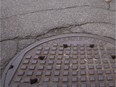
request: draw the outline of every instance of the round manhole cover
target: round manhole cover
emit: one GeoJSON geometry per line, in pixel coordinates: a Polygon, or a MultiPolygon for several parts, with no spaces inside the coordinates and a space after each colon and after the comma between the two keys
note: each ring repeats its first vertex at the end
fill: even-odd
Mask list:
{"type": "Polygon", "coordinates": [[[115,76],[116,72],[115,67],[116,69],[115,60],[116,56],[115,51],[115,41],[111,39],[94,35],[86,34],[66,34],[58,36],[57,36],[45,39],[37,42],[31,45],[23,50],[17,55],[11,61],[6,68],[6,69],[3,76],[3,87],[115,87],[115,76]]]}

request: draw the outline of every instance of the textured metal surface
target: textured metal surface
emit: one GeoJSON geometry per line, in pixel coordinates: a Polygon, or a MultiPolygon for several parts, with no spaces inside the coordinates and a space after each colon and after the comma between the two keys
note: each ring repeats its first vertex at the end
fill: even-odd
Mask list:
{"type": "Polygon", "coordinates": [[[21,52],[10,62],[5,71],[3,78],[4,87],[115,87],[115,77],[116,73],[115,56],[115,41],[114,41],[110,39],[94,35],[84,34],[65,34],[67,35],[63,35],[54,37],[40,41],[37,42],[28,47],[21,52]]]}

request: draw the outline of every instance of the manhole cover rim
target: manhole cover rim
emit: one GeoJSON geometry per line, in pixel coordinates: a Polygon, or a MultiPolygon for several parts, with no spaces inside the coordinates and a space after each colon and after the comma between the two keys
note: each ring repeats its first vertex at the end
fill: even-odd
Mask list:
{"type": "MultiPolygon", "coordinates": [[[[8,82],[5,81],[7,76],[6,76],[9,70],[10,65],[12,65],[15,60],[16,62],[19,56],[20,58],[18,59],[22,60],[22,59],[26,52],[27,52],[33,48],[39,45],[48,41],[49,41],[60,38],[71,37],[87,37],[97,39],[102,40],[106,42],[108,42],[114,44],[115,44],[115,40],[114,40],[110,38],[105,37],[96,35],[94,34],[86,34],[79,33],[75,34],[64,34],[60,35],[47,38],[41,40],[36,42],[25,48],[21,51],[9,62],[4,71],[2,77],[2,83],[3,87],[4,87],[5,84],[5,87],[9,87],[7,85],[8,82]]],[[[17,67],[14,68],[16,68],[20,65],[18,64],[17,63],[17,67]]],[[[14,70],[15,72],[15,69],[14,70]]]]}

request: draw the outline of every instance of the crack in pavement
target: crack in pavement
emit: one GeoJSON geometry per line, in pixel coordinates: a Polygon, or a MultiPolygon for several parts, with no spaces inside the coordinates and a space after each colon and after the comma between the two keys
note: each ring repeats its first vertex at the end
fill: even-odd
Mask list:
{"type": "Polygon", "coordinates": [[[105,24],[116,25],[116,24],[114,24],[107,22],[85,22],[87,23],[82,23],[77,25],[80,26],[88,24],[96,24],[94,23],[105,24]]]}
{"type": "Polygon", "coordinates": [[[55,11],[68,9],[77,8],[81,8],[79,7],[83,8],[87,7],[91,8],[95,8],[99,9],[106,10],[113,12],[115,12],[115,10],[113,10],[109,9],[109,6],[107,10],[107,8],[104,8],[92,6],[87,5],[77,6],[76,5],[74,6],[67,7],[61,8],[49,9],[43,10],[39,10],[25,13],[13,15],[6,17],[0,18],[1,19],[5,19],[10,18],[16,16],[24,15],[34,13],[36,13],[48,11],[55,11]]]}
{"type": "MultiPolygon", "coordinates": [[[[0,41],[1,42],[9,40],[17,40],[30,39],[35,39],[39,37],[43,36],[48,33],[53,32],[56,30],[61,29],[68,28],[72,29],[70,28],[79,26],[80,27],[87,24],[97,24],[97,23],[101,24],[105,24],[114,25],[112,26],[116,25],[111,23],[105,22],[88,22],[84,23],[78,24],[73,24],[65,26],[61,26],[50,29],[46,30],[47,31],[43,33],[38,35],[34,36],[29,35],[24,37],[17,37],[19,36],[16,37],[7,39],[1,40],[0,41]]],[[[71,32],[71,31],[70,30],[70,32],[71,32]]],[[[86,31],[85,30],[85,32],[86,32],[86,31]]]]}

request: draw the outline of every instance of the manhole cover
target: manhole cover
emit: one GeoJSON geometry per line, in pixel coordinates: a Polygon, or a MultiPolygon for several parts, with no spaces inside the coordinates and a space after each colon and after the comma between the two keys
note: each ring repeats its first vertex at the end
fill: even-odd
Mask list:
{"type": "Polygon", "coordinates": [[[116,72],[115,67],[116,69],[115,60],[116,57],[115,52],[115,41],[111,39],[94,35],[84,34],[67,34],[63,35],[57,36],[54,37],[42,40],[35,43],[23,50],[9,63],[4,73],[3,78],[3,87],[115,87],[115,76],[116,72]]]}

